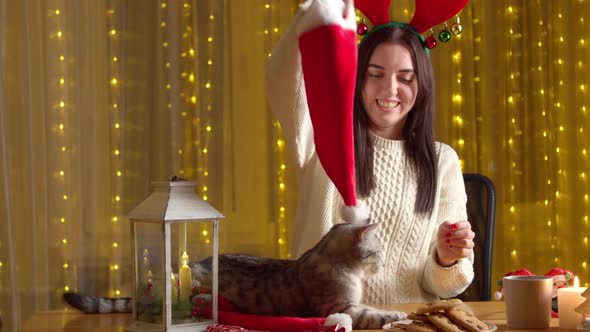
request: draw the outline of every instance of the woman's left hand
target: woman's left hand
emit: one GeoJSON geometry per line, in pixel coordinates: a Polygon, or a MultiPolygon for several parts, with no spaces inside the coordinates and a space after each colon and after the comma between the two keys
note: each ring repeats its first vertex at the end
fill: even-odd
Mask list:
{"type": "Polygon", "coordinates": [[[437,234],[437,262],[442,266],[450,266],[456,263],[457,260],[468,257],[473,253],[474,242],[473,241],[475,234],[471,229],[471,224],[467,221],[461,221],[453,223],[448,221],[446,221],[440,225],[437,234]]]}

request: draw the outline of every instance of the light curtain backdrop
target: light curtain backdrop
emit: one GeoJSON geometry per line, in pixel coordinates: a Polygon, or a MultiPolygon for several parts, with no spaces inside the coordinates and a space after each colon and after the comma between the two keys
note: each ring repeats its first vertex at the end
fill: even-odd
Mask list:
{"type": "MultiPolygon", "coordinates": [[[[197,182],[198,193],[227,217],[221,222],[221,252],[245,252],[274,257],[287,257],[296,196],[295,174],[285,153],[280,129],[264,102],[263,64],[297,8],[298,0],[151,0],[24,0],[20,1],[0,0],[0,311],[5,331],[16,331],[35,311],[65,308],[60,296],[66,289],[111,296],[130,295],[130,244],[127,212],[150,193],[151,182],[177,175],[197,182]]],[[[499,280],[504,273],[524,266],[541,275],[557,265],[578,273],[584,285],[590,281],[589,265],[588,139],[589,35],[590,0],[541,1],[471,0],[460,15],[463,33],[445,44],[440,43],[431,53],[437,80],[437,138],[456,148],[465,172],[482,172],[495,182],[498,198],[493,279],[499,280]]],[[[414,12],[412,0],[393,0],[392,18],[408,21],[414,12]]]]}

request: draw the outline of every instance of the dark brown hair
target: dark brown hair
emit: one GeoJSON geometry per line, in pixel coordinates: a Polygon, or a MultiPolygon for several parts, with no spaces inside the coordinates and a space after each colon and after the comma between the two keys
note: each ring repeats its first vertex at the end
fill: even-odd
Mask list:
{"type": "Polygon", "coordinates": [[[418,185],[415,212],[431,216],[434,206],[437,178],[437,156],[435,152],[434,129],[434,80],[432,67],[421,41],[415,33],[404,27],[392,26],[375,31],[362,42],[358,51],[358,66],[356,86],[354,101],[354,129],[356,176],[358,188],[358,192],[361,197],[369,195],[375,186],[373,170],[373,158],[374,146],[369,131],[369,119],[362,101],[362,96],[367,74],[367,68],[371,57],[376,47],[383,43],[392,43],[401,45],[407,48],[412,55],[415,68],[418,86],[415,104],[408,114],[402,133],[404,144],[405,156],[416,172],[418,185]]]}

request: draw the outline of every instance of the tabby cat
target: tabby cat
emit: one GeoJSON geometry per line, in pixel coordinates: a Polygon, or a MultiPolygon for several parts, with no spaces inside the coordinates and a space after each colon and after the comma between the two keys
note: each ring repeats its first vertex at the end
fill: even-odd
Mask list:
{"type": "MultiPolygon", "coordinates": [[[[351,316],[354,329],[380,329],[385,323],[406,318],[405,313],[382,310],[361,304],[363,279],[377,272],[382,265],[381,244],[377,236],[377,224],[357,225],[344,223],[336,225],[322,238],[318,244],[296,260],[285,260],[243,255],[225,254],[219,256],[219,292],[223,297],[231,302],[243,313],[276,316],[325,317],[334,313],[346,313],[351,316]]],[[[69,304],[86,312],[130,312],[131,301],[127,299],[108,299],[86,296],[75,293],[65,293],[64,298],[69,304]]],[[[203,271],[211,273],[211,259],[192,263],[193,275],[203,277],[203,271]]]]}

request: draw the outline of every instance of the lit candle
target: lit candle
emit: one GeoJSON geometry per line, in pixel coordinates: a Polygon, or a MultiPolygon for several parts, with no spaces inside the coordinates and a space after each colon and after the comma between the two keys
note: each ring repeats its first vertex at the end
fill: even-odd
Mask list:
{"type": "Polygon", "coordinates": [[[174,273],[171,273],[171,277],[170,280],[171,284],[172,302],[173,304],[177,302],[178,300],[178,287],[174,273]]]}
{"type": "Polygon", "coordinates": [[[148,272],[150,269],[149,254],[148,249],[144,249],[142,256],[143,256],[143,261],[139,272],[141,280],[142,281],[147,284],[148,280],[151,276],[148,276],[148,272]]]}
{"type": "Polygon", "coordinates": [[[180,286],[179,284],[180,290],[179,301],[189,301],[192,292],[191,279],[191,271],[188,265],[188,256],[185,250],[182,256],[182,265],[179,271],[179,278],[180,286]]]}
{"type": "Polygon", "coordinates": [[[581,295],[586,288],[584,287],[579,287],[579,281],[578,277],[575,277],[573,287],[566,287],[558,289],[558,305],[559,327],[561,329],[570,329],[575,330],[581,324],[582,314],[576,312],[575,308],[581,304],[585,300],[581,295]]]}

